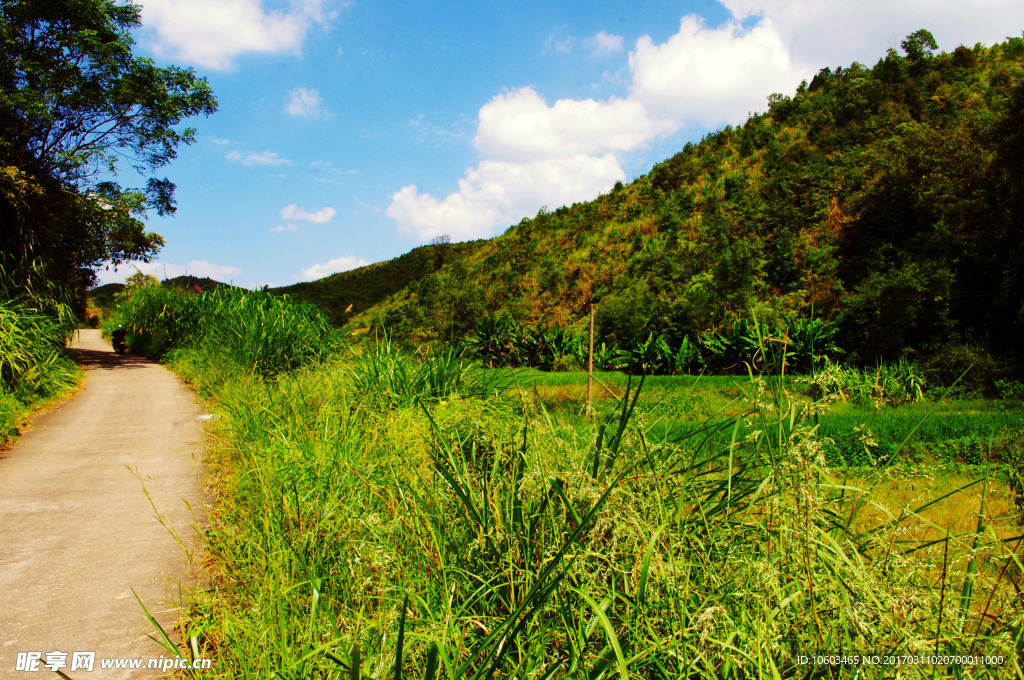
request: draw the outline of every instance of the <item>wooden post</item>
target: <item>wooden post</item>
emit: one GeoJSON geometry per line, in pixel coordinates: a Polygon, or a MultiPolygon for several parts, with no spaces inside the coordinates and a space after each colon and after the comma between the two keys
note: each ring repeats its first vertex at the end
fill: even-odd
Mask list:
{"type": "Polygon", "coordinates": [[[588,361],[587,401],[587,415],[591,416],[593,412],[592,405],[593,362],[594,346],[594,331],[595,305],[590,302],[589,348],[588,361]]]}

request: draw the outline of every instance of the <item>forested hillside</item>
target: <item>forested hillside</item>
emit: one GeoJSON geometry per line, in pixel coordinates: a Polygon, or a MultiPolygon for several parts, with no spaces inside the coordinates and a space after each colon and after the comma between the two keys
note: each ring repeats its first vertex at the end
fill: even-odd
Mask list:
{"type": "Polygon", "coordinates": [[[272,293],[289,295],[298,300],[316,304],[326,313],[331,322],[337,325],[343,325],[360,313],[368,310],[409,285],[432,274],[447,264],[470,255],[483,242],[479,241],[453,244],[446,241],[419,247],[395,259],[328,276],[319,280],[270,289],[272,293]]]}
{"type": "Polygon", "coordinates": [[[771,324],[813,315],[836,324],[836,341],[851,360],[867,362],[910,354],[1020,357],[1024,325],[1024,41],[1017,37],[991,47],[962,47],[941,54],[928,31],[917,31],[875,64],[823,69],[791,96],[771,95],[769,111],[705,137],[634,181],[592,201],[542,212],[410,284],[383,304],[354,318],[357,324],[381,325],[414,340],[465,336],[491,314],[529,326],[581,328],[591,301],[597,301],[601,339],[627,346],[653,333],[674,346],[707,330],[727,329],[752,312],[771,324]]]}

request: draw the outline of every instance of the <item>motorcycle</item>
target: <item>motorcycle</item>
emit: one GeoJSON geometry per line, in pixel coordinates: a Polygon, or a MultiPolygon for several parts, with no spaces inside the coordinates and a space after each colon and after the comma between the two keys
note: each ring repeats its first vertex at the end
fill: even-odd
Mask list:
{"type": "Polygon", "coordinates": [[[112,343],[115,353],[120,354],[124,354],[126,350],[126,337],[124,333],[115,332],[112,336],[112,343]]]}

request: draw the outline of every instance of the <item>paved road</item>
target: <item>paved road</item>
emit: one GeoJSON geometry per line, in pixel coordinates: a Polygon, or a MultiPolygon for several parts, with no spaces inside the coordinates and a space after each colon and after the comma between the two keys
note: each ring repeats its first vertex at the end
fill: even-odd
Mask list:
{"type": "Polygon", "coordinates": [[[150,659],[167,653],[146,637],[152,629],[132,592],[133,588],[162,623],[173,626],[178,589],[172,582],[192,583],[195,567],[189,564],[189,552],[196,558],[193,526],[204,522],[199,467],[202,412],[193,394],[174,374],[157,364],[133,355],[116,356],[97,330],[83,330],[74,344],[87,371],[83,390],[66,403],[41,416],[15,446],[0,455],[0,678],[58,677],[45,669],[35,673],[16,672],[18,652],[52,652],[68,653],[63,671],[75,679],[161,678],[159,671],[101,671],[101,658],[150,659]],[[94,672],[70,671],[73,652],[96,652],[94,672]],[[154,505],[190,548],[185,551],[157,518],[154,505]]]}

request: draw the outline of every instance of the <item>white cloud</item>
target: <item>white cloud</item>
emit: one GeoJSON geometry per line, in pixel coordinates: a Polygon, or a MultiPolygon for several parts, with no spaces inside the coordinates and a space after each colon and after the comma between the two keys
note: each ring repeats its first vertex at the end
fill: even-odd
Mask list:
{"type": "Polygon", "coordinates": [[[603,31],[599,31],[593,38],[588,39],[587,44],[591,49],[592,56],[606,56],[622,50],[623,48],[623,36],[609,34],[603,31]]]}
{"type": "MultiPolygon", "coordinates": [[[[456,190],[440,200],[411,184],[394,193],[386,213],[402,231],[424,241],[444,233],[459,239],[485,236],[534,212],[542,205],[556,206],[590,198],[624,176],[617,156],[636,151],[659,137],[692,125],[711,127],[742,122],[748,113],[767,109],[767,96],[776,92],[791,94],[802,79],[809,79],[820,67],[861,61],[870,65],[909,34],[922,27],[932,31],[943,48],[949,51],[959,43],[998,42],[1024,25],[1024,4],[1017,0],[980,0],[974,4],[944,0],[865,0],[857,4],[844,0],[721,0],[733,17],[717,27],[708,27],[698,15],[682,16],[678,32],[660,45],[648,36],[641,37],[629,55],[629,70],[624,79],[629,96],[604,99],[560,99],[550,105],[534,88],[526,87],[501,93],[480,107],[474,143],[480,158],[476,167],[467,169],[456,190]]],[[[622,38],[602,32],[582,43],[595,55],[610,54],[622,48],[622,38]]],[[[547,42],[548,51],[571,52],[574,39],[554,33],[547,42]]],[[[601,80],[615,83],[619,78],[608,74],[601,80]]]]}
{"type": "Polygon", "coordinates": [[[700,17],[689,15],[681,19],[680,30],[665,43],[657,46],[649,36],[640,37],[629,59],[632,74],[631,99],[643,105],[648,114],[682,123],[696,120],[706,125],[716,125],[726,122],[740,122],[748,112],[764,109],[767,95],[774,92],[792,92],[805,74],[791,64],[785,44],[768,17],[747,31],[735,20],[717,28],[707,29],[700,17]]]}
{"type": "Polygon", "coordinates": [[[290,115],[295,117],[316,119],[325,116],[327,112],[323,106],[321,96],[317,90],[299,87],[293,90],[289,94],[289,100],[285,107],[285,111],[290,115]]]}
{"type": "Polygon", "coordinates": [[[290,223],[287,224],[277,225],[270,229],[270,233],[283,233],[287,231],[295,231],[293,232],[301,231],[301,228],[297,225],[290,223]]]}
{"type": "Polygon", "coordinates": [[[290,204],[281,210],[280,217],[285,220],[303,220],[312,222],[318,224],[323,224],[328,222],[336,215],[336,211],[333,207],[326,206],[315,212],[309,212],[294,204],[290,204]]]}
{"type": "Polygon", "coordinates": [[[533,88],[522,88],[498,95],[480,109],[477,132],[474,142],[483,160],[459,181],[458,190],[441,199],[419,191],[416,185],[409,185],[394,193],[385,214],[398,224],[400,231],[425,241],[445,233],[457,240],[491,236],[496,228],[513,223],[547,205],[553,208],[590,199],[626,177],[615,153],[633,150],[672,128],[669,123],[650,119],[639,102],[615,98],[606,101],[562,99],[549,106],[533,88]]]}
{"type": "Polygon", "coordinates": [[[613,97],[606,101],[562,99],[549,106],[533,88],[521,88],[497,96],[480,109],[478,129],[474,142],[476,147],[485,158],[527,161],[540,158],[562,157],[581,154],[595,155],[611,151],[623,151],[636,148],[669,128],[662,122],[650,120],[641,102],[613,97]]]}
{"type": "Polygon", "coordinates": [[[368,265],[369,262],[355,256],[341,256],[320,264],[315,264],[308,268],[302,270],[300,276],[296,277],[296,281],[304,281],[320,279],[335,273],[346,271],[368,265]]]}
{"type": "Polygon", "coordinates": [[[546,50],[568,54],[572,52],[573,46],[575,40],[572,36],[556,35],[551,35],[546,42],[546,50]]]}
{"type": "Polygon", "coordinates": [[[100,286],[107,283],[123,283],[127,277],[139,271],[162,280],[188,275],[203,278],[207,277],[218,281],[227,283],[242,273],[241,269],[228,265],[219,265],[199,260],[194,260],[183,266],[171,263],[157,262],[133,262],[123,264],[116,268],[112,267],[108,270],[101,270],[97,272],[100,286]]]}
{"type": "Polygon", "coordinates": [[[325,22],[332,15],[323,10],[323,0],[297,0],[288,11],[265,9],[261,0],[147,0],[142,6],[143,25],[153,30],[155,37],[153,48],[158,55],[212,69],[223,70],[233,68],[235,57],[244,53],[297,53],[309,29],[315,24],[325,22]]]}
{"type": "Polygon", "coordinates": [[[922,28],[933,32],[941,49],[951,51],[960,44],[973,45],[978,42],[989,44],[1005,40],[1007,36],[1017,35],[1024,26],[1024,4],[1017,0],[977,0],[973,2],[954,2],[947,0],[861,0],[855,3],[844,0],[722,0],[722,4],[740,21],[754,16],[769,19],[786,45],[793,62],[805,67],[807,79],[824,66],[847,66],[854,60],[871,66],[891,47],[899,50],[901,41],[910,33],[922,28]]]}
{"type": "Polygon", "coordinates": [[[282,158],[275,152],[270,151],[254,152],[244,152],[237,150],[232,150],[226,154],[226,158],[230,161],[245,166],[272,166],[290,164],[289,160],[282,158]]]}
{"type": "Polygon", "coordinates": [[[230,144],[230,140],[225,138],[220,138],[212,135],[209,139],[210,139],[211,143],[218,145],[225,145],[230,144]]]}
{"type": "Polygon", "coordinates": [[[591,198],[624,178],[624,173],[616,158],[611,153],[598,157],[582,155],[528,162],[482,161],[477,167],[467,170],[465,177],[459,181],[459,190],[440,200],[428,194],[422,194],[415,185],[409,185],[394,194],[385,214],[398,223],[401,232],[413,235],[423,241],[447,233],[454,241],[490,235],[496,225],[508,224],[533,213],[542,205],[559,206],[591,198]]]}

